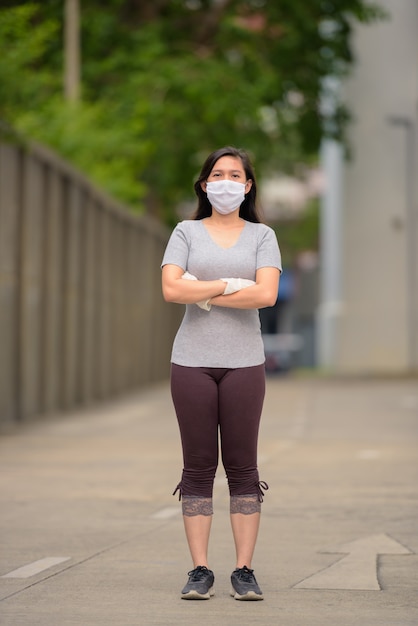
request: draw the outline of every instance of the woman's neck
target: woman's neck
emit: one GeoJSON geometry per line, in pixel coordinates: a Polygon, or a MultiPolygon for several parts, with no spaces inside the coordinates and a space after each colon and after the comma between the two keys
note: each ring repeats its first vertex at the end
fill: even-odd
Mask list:
{"type": "Polygon", "coordinates": [[[244,220],[239,216],[239,210],[233,212],[227,215],[223,215],[219,214],[216,210],[212,210],[212,215],[205,219],[210,225],[214,227],[225,228],[235,228],[243,225],[244,220]]]}

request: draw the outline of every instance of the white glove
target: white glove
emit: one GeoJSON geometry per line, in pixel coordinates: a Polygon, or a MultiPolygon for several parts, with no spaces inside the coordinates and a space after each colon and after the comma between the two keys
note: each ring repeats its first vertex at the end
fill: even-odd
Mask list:
{"type": "Polygon", "coordinates": [[[191,280],[197,280],[197,277],[196,277],[188,272],[187,270],[182,276],[181,278],[191,280]]]}
{"type": "MultiPolygon", "coordinates": [[[[210,312],[211,306],[209,303],[209,299],[202,301],[195,303],[202,309],[210,312]]],[[[198,278],[186,271],[182,276],[181,278],[183,279],[192,280],[198,280],[196,279],[198,278]]]]}
{"type": "Polygon", "coordinates": [[[227,283],[224,291],[222,295],[228,295],[255,284],[256,282],[248,279],[236,278],[222,278],[222,280],[227,283]]]}

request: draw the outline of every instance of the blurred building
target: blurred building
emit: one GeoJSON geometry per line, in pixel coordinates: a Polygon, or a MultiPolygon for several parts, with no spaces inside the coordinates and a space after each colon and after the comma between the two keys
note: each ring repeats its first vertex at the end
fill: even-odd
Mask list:
{"type": "Polygon", "coordinates": [[[323,201],[321,257],[321,300],[318,316],[319,342],[319,359],[322,366],[337,371],[351,373],[404,373],[418,370],[418,183],[416,173],[418,161],[418,0],[379,0],[379,4],[389,12],[389,19],[370,26],[356,26],[354,41],[356,64],[352,76],[343,87],[343,97],[353,115],[349,138],[352,154],[350,162],[344,161],[339,146],[332,142],[324,143],[323,164],[328,185],[323,201]]]}

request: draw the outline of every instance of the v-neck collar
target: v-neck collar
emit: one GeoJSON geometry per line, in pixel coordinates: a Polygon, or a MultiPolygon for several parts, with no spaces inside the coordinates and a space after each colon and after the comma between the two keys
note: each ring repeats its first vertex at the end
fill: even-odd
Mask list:
{"type": "Polygon", "coordinates": [[[223,246],[216,241],[204,223],[204,219],[201,220],[202,226],[203,228],[209,238],[213,243],[215,245],[220,249],[225,250],[229,250],[235,247],[239,242],[247,226],[247,222],[248,221],[244,220],[244,225],[235,241],[234,241],[232,245],[228,246],[223,246]]]}

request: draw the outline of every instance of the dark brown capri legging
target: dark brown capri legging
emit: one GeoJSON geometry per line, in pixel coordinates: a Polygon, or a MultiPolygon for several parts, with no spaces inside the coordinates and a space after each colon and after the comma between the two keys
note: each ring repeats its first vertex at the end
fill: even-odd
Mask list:
{"type": "Polygon", "coordinates": [[[184,515],[211,515],[213,511],[212,503],[213,485],[219,459],[218,441],[220,435],[222,462],[226,472],[231,499],[231,513],[251,514],[260,511],[263,493],[263,489],[268,489],[266,483],[259,481],[257,462],[258,433],[265,392],[265,365],[232,369],[222,368],[188,367],[172,364],[171,371],[171,392],[181,434],[184,467],[181,480],[174,493],[179,492],[184,515]]]}

